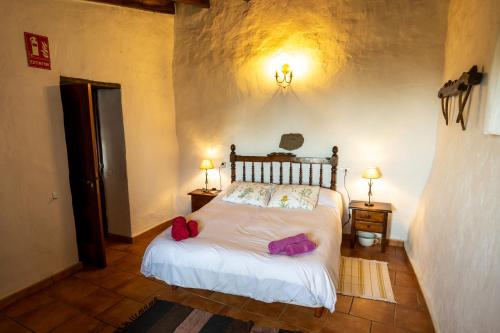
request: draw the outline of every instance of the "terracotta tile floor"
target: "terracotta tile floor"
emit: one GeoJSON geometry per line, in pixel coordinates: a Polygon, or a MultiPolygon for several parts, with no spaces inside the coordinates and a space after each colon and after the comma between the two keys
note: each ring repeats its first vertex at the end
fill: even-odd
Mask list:
{"type": "Polygon", "coordinates": [[[314,317],[312,309],[278,303],[268,304],[242,297],[202,290],[178,288],[174,290],[163,282],[142,277],[139,272],[141,256],[153,236],[142,237],[136,244],[108,243],[107,248],[109,266],[105,269],[87,269],[63,280],[42,291],[18,301],[0,310],[0,332],[111,332],[155,297],[173,301],[194,307],[244,320],[253,320],[257,325],[310,332],[434,332],[432,324],[423,298],[403,248],[388,247],[386,253],[381,253],[378,247],[368,248],[357,247],[353,249],[343,245],[341,255],[388,261],[392,285],[398,304],[394,304],[339,295],[336,312],[332,314],[325,312],[321,318],[314,317]]]}

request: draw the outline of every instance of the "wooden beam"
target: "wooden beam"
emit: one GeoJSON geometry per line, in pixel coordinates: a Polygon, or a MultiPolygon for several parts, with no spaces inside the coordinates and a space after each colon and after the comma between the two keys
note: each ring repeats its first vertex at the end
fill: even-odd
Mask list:
{"type": "Polygon", "coordinates": [[[148,11],[155,12],[170,14],[175,14],[175,1],[171,0],[87,0],[87,1],[103,3],[113,5],[132,8],[148,11]]]}
{"type": "Polygon", "coordinates": [[[179,3],[190,4],[188,5],[193,5],[205,8],[210,8],[210,0],[175,0],[175,2],[179,3]]]}

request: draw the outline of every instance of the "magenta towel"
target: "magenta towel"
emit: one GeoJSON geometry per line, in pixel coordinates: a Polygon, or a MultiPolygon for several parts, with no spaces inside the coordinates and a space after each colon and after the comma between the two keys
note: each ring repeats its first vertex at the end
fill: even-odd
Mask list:
{"type": "Polygon", "coordinates": [[[271,254],[277,254],[281,252],[284,252],[286,246],[291,244],[296,243],[307,240],[307,236],[303,233],[300,234],[275,241],[271,241],[268,245],[268,249],[271,254]]]}
{"type": "Polygon", "coordinates": [[[173,219],[172,220],[172,225],[185,224],[186,224],[187,221],[186,220],[183,216],[178,216],[173,219]]]}
{"type": "Polygon", "coordinates": [[[180,216],[173,219],[172,222],[171,235],[174,240],[179,241],[189,238],[190,234],[185,218],[181,216],[180,216]]]}
{"type": "Polygon", "coordinates": [[[313,242],[309,240],[305,240],[303,241],[298,243],[290,244],[285,247],[285,251],[288,256],[294,256],[300,254],[311,252],[316,249],[316,244],[313,242]]]}
{"type": "Polygon", "coordinates": [[[199,234],[198,223],[197,221],[191,220],[188,223],[187,221],[187,226],[189,230],[189,233],[190,237],[195,237],[199,234]]]}

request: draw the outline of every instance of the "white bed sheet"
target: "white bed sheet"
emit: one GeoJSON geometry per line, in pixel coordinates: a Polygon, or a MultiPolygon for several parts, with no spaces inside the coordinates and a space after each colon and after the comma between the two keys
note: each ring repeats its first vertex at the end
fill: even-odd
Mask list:
{"type": "Polygon", "coordinates": [[[145,252],[141,268],[141,272],[146,276],[152,276],[173,285],[191,288],[207,289],[230,294],[245,296],[265,302],[282,302],[311,307],[324,307],[333,312],[335,308],[336,296],[335,289],[338,285],[341,236],[342,201],[339,193],[322,189],[317,207],[311,211],[298,209],[268,208],[222,202],[223,193],[189,217],[199,222],[200,232],[198,237],[176,242],[171,237],[169,228],[154,239],[145,252]],[[270,241],[294,235],[302,232],[319,245],[314,252],[293,257],[282,255],[269,255],[267,246],[270,241]]]}

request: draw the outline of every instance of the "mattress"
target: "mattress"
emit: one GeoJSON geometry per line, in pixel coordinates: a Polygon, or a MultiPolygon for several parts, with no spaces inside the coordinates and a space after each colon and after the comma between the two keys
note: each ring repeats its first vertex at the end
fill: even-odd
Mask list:
{"type": "Polygon", "coordinates": [[[322,188],[317,206],[312,210],[259,207],[224,202],[222,193],[201,209],[188,216],[198,222],[200,233],[197,237],[178,242],[172,240],[170,228],[158,235],[147,248],[142,262],[141,271],[144,275],[154,277],[172,285],[190,288],[206,289],[236,295],[244,296],[266,302],[280,302],[312,307],[324,307],[333,312],[335,308],[336,292],[339,276],[342,201],[339,193],[322,188]],[[318,245],[314,252],[293,257],[282,255],[269,255],[267,246],[270,241],[294,235],[303,232],[318,245]]]}

